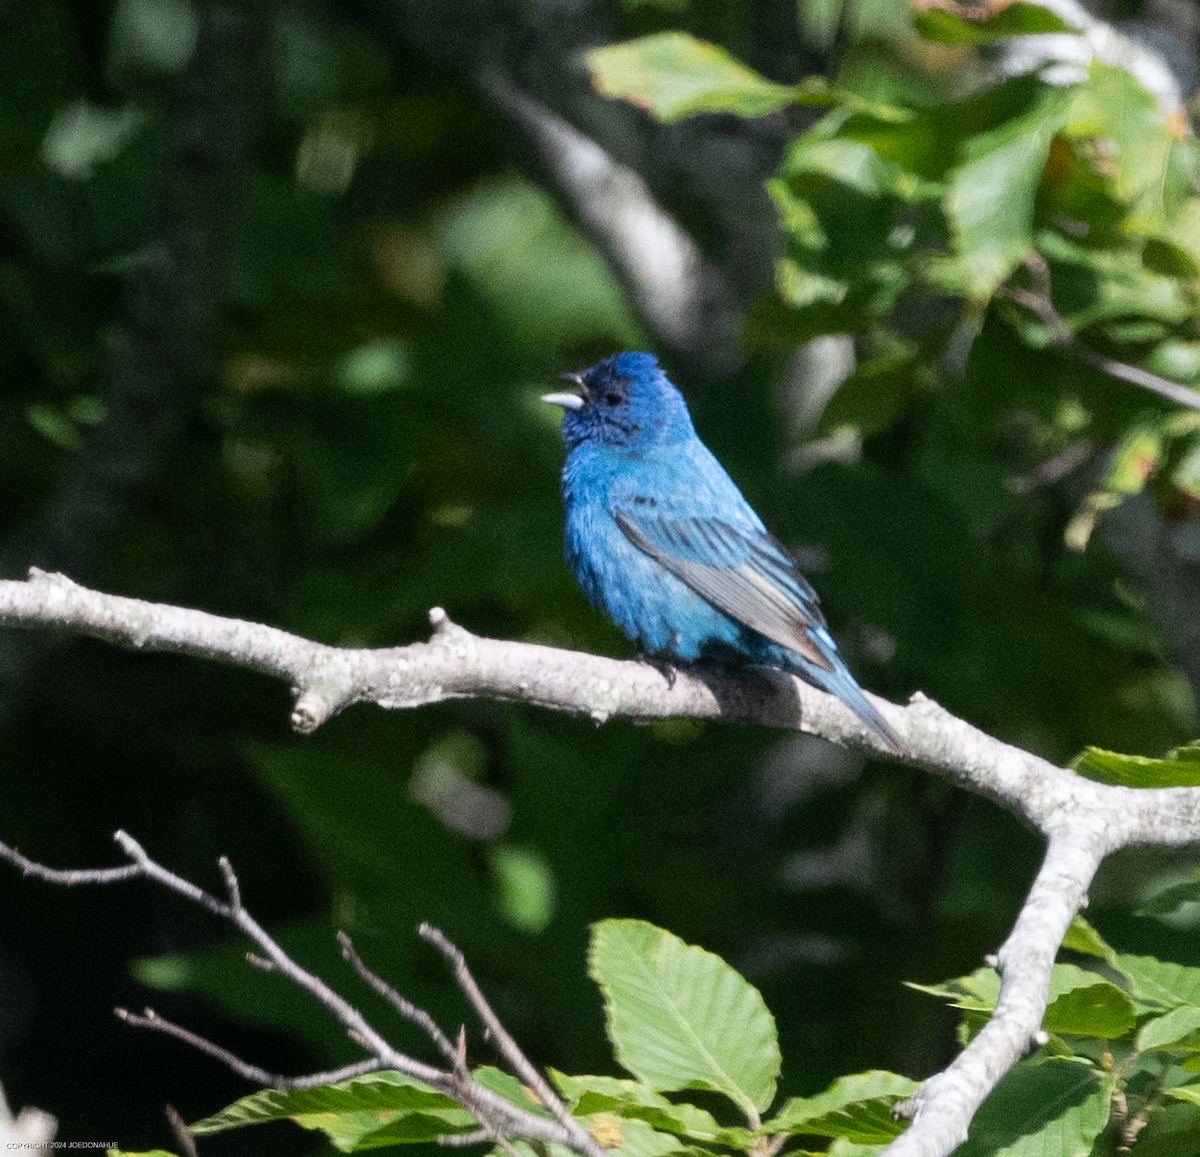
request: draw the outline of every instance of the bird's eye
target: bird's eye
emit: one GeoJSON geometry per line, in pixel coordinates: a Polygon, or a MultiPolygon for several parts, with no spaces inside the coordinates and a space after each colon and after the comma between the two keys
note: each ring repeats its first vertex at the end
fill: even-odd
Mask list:
{"type": "Polygon", "coordinates": [[[605,395],[605,402],[607,405],[614,406],[621,404],[623,397],[620,393],[613,391],[605,395]]]}

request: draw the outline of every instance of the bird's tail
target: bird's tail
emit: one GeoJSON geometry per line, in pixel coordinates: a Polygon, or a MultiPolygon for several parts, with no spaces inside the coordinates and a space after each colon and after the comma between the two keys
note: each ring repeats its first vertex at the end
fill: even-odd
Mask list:
{"type": "Polygon", "coordinates": [[[836,694],[887,747],[892,754],[901,755],[904,749],[902,743],[896,732],[884,719],[880,713],[867,699],[856,683],[849,689],[840,689],[836,694]]]}
{"type": "Polygon", "coordinates": [[[871,704],[847,667],[833,648],[830,640],[829,656],[833,666],[833,670],[827,670],[807,661],[798,662],[793,660],[785,664],[788,669],[805,681],[833,695],[853,711],[877,738],[881,740],[892,754],[901,755],[905,749],[901,739],[876,708],[871,704]]]}

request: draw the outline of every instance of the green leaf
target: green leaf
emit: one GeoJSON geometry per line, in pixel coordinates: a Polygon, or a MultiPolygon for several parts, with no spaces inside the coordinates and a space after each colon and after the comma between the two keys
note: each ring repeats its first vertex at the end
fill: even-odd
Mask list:
{"type": "Polygon", "coordinates": [[[1164,1090],[1164,1095],[1193,1105],[1200,1106],[1200,1082],[1177,1086],[1164,1090]]]}
{"type": "Polygon", "coordinates": [[[1174,913],[1186,904],[1200,903],[1200,871],[1198,871],[1192,880],[1168,887],[1154,896],[1137,910],[1137,915],[1152,916],[1166,916],[1174,913]]]}
{"type": "Polygon", "coordinates": [[[1159,759],[1116,753],[1089,746],[1073,765],[1077,772],[1089,779],[1103,783],[1133,787],[1194,787],[1200,785],[1200,747],[1184,747],[1171,752],[1167,758],[1159,759]]]}
{"type": "Polygon", "coordinates": [[[748,1115],[766,1108],[773,1100],[781,1061],[774,1021],[760,994],[721,959],[641,920],[606,920],[593,926],[588,969],[604,995],[607,1026],[619,1062],[642,1082],[657,1090],[708,1089],[724,1093],[748,1115]]]}
{"type": "Polygon", "coordinates": [[[1107,960],[1111,960],[1115,953],[1084,917],[1077,915],[1072,922],[1063,941],[1062,948],[1107,960]]]}
{"type": "Polygon", "coordinates": [[[603,1076],[571,1076],[553,1071],[551,1075],[559,1091],[574,1104],[574,1112],[582,1116],[603,1112],[611,1112],[625,1118],[643,1120],[659,1131],[684,1135],[696,1140],[715,1142],[737,1148],[748,1148],[754,1138],[748,1129],[731,1129],[720,1126],[713,1116],[702,1108],[686,1103],[674,1103],[645,1084],[626,1079],[603,1076]]]}
{"type": "Polygon", "coordinates": [[[512,925],[526,932],[536,934],[544,931],[553,917],[555,901],[555,882],[549,866],[538,849],[497,843],[490,850],[489,865],[497,895],[497,903],[501,912],[512,925]]]}
{"type": "Polygon", "coordinates": [[[623,99],[648,111],[659,120],[669,123],[702,113],[730,113],[754,117],[777,111],[801,99],[832,99],[832,88],[819,78],[799,87],[773,83],[740,62],[722,48],[682,32],[668,31],[593,50],[585,56],[597,91],[610,98],[623,99]]]}
{"type": "Polygon", "coordinates": [[[893,1117],[893,1105],[913,1095],[920,1084],[905,1077],[887,1071],[870,1071],[840,1078],[822,1093],[811,1097],[793,1097],[785,1103],[779,1114],[762,1126],[765,1133],[785,1132],[843,1138],[854,1143],[869,1144],[887,1143],[904,1131],[908,1124],[893,1117]]]}
{"type": "Polygon", "coordinates": [[[1052,140],[1065,119],[1068,98],[1060,89],[1040,88],[1029,110],[967,140],[962,147],[962,161],[951,171],[945,207],[953,241],[954,257],[939,273],[970,296],[985,297],[1007,278],[1034,246],[1034,205],[1052,140]]]}
{"type": "Polygon", "coordinates": [[[955,1151],[955,1157],[1090,1157],[1094,1143],[1107,1124],[1110,1113],[1112,1080],[1088,1063],[1072,1058],[1055,1058],[1019,1065],[1008,1073],[980,1108],[970,1126],[968,1142],[955,1151]]]}
{"type": "Polygon", "coordinates": [[[307,1129],[323,1132],[336,1147],[344,1152],[398,1142],[430,1142],[443,1135],[470,1131],[478,1127],[474,1119],[451,1099],[398,1072],[380,1072],[321,1088],[305,1090],[265,1090],[243,1098],[219,1113],[190,1126],[197,1136],[206,1136],[249,1125],[289,1119],[307,1129]]]}
{"type": "Polygon", "coordinates": [[[1055,964],[1052,971],[1049,1000],[1042,1026],[1047,1032],[1091,1037],[1108,1040],[1120,1038],[1133,1029],[1135,1022],[1135,1009],[1129,996],[1115,984],[1095,973],[1071,964],[1055,964]]]}
{"type": "Polygon", "coordinates": [[[657,1131],[641,1119],[627,1119],[603,1114],[600,1118],[593,1117],[590,1122],[590,1129],[605,1149],[618,1148],[622,1157],[711,1157],[710,1151],[682,1144],[674,1135],[657,1131]]]}
{"type": "Polygon", "coordinates": [[[1171,1010],[1146,1022],[1140,1029],[1136,1038],[1136,1046],[1139,1051],[1176,1048],[1200,1052],[1200,1007],[1193,1005],[1184,1005],[1171,1010]]]}
{"type": "MultiPolygon", "coordinates": [[[[1041,1026],[1048,1032],[1112,1039],[1123,1036],[1135,1026],[1135,1010],[1130,997],[1115,984],[1096,973],[1072,964],[1055,964],[1052,969],[1047,1006],[1041,1026]]],[[[930,986],[910,984],[909,987],[941,997],[955,1007],[971,1013],[990,1013],[994,1010],[1001,986],[995,969],[983,968],[967,976],[930,986]]]]}
{"type": "Polygon", "coordinates": [[[986,44],[1012,36],[1074,31],[1070,26],[1055,14],[1038,4],[1017,2],[1002,9],[988,19],[968,20],[955,13],[937,8],[925,8],[915,12],[914,21],[917,32],[925,39],[945,44],[986,44]]]}
{"type": "Polygon", "coordinates": [[[1094,169],[1111,188],[1114,196],[1132,211],[1126,227],[1149,229],[1163,222],[1166,212],[1163,187],[1173,136],[1157,99],[1125,69],[1096,62],[1090,66],[1086,82],[1074,88],[1064,129],[1068,137],[1085,139],[1094,151],[1094,169]]]}
{"type": "Polygon", "coordinates": [[[999,994],[1000,982],[998,974],[994,968],[981,968],[968,975],[932,985],[924,985],[908,982],[906,987],[945,999],[952,1007],[970,1011],[992,1012],[999,994]]]}
{"type": "Polygon", "coordinates": [[[1131,994],[1142,1009],[1168,1009],[1186,1005],[1200,1006],[1200,969],[1160,960],[1156,957],[1115,954],[1110,963],[1127,979],[1131,994]]]}

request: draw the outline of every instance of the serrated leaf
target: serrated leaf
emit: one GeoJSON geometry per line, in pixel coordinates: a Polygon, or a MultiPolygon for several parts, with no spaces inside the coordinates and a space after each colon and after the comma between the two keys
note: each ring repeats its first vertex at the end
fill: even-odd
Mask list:
{"type": "Polygon", "coordinates": [[[190,1126],[197,1136],[208,1136],[231,1129],[288,1119],[307,1129],[323,1132],[336,1147],[345,1152],[389,1143],[434,1141],[439,1136],[477,1129],[475,1119],[452,1100],[403,1074],[385,1071],[311,1090],[266,1090],[244,1097],[219,1113],[190,1126]]]}
{"type": "Polygon", "coordinates": [[[955,1151],[955,1157],[1090,1157],[1094,1143],[1107,1124],[1111,1108],[1111,1079],[1089,1064],[1073,1059],[1052,1058],[1044,1061],[1020,1064],[1004,1077],[977,1112],[971,1124],[967,1143],[955,1151]]]}
{"type": "Polygon", "coordinates": [[[1143,1009],[1167,1009],[1188,1005],[1200,1005],[1200,969],[1161,960],[1155,957],[1115,954],[1110,963],[1128,980],[1131,995],[1143,1009]]]}
{"type": "Polygon", "coordinates": [[[552,1071],[551,1075],[559,1091],[574,1104],[573,1111],[582,1116],[604,1111],[613,1112],[623,1117],[643,1120],[659,1131],[679,1134],[695,1139],[738,1147],[748,1147],[754,1138],[748,1129],[724,1129],[705,1109],[686,1103],[676,1104],[646,1085],[632,1080],[602,1076],[572,1076],[552,1071]]]}
{"type": "Polygon", "coordinates": [[[1168,758],[1152,758],[1118,753],[1088,746],[1072,765],[1079,774],[1094,781],[1108,784],[1133,787],[1200,787],[1200,747],[1185,747],[1172,752],[1168,758]]]}
{"type": "MultiPolygon", "coordinates": [[[[1135,1026],[1135,1009],[1129,996],[1118,986],[1099,974],[1072,964],[1055,964],[1052,969],[1043,1027],[1047,1032],[1113,1039],[1123,1036],[1135,1026]]],[[[999,995],[1000,981],[995,969],[983,968],[971,974],[935,985],[907,985],[912,988],[946,999],[952,1006],[973,1014],[993,1012],[999,995]]]]}
{"type": "Polygon", "coordinates": [[[1200,1052],[1200,1007],[1193,1005],[1184,1005],[1171,1010],[1146,1022],[1137,1032],[1136,1045],[1139,1051],[1176,1048],[1200,1052]]]}
{"type": "Polygon", "coordinates": [[[925,8],[915,11],[914,18],[915,30],[925,39],[944,44],[985,44],[1013,36],[1076,31],[1058,16],[1039,4],[1017,2],[1002,8],[989,18],[968,20],[957,14],[940,8],[925,8]]]}
{"type": "Polygon", "coordinates": [[[773,1101],[781,1060],[774,1021],[760,994],[723,960],[642,920],[606,920],[593,926],[588,969],[604,995],[607,1026],[619,1063],[645,1084],[659,1091],[705,1088],[725,1094],[749,1115],[764,1109],[773,1101]]]}
{"type": "Polygon", "coordinates": [[[900,1075],[884,1071],[870,1071],[839,1078],[823,1093],[810,1097],[793,1097],[785,1103],[779,1114],[763,1125],[763,1133],[788,1133],[838,1137],[857,1144],[883,1144],[898,1136],[907,1126],[907,1122],[896,1120],[892,1111],[897,1101],[911,1097],[919,1087],[918,1083],[900,1075]]]}
{"type": "Polygon", "coordinates": [[[669,31],[592,50],[586,57],[596,90],[606,97],[622,99],[645,109],[660,120],[669,123],[702,113],[731,113],[753,117],[782,109],[807,94],[812,98],[830,90],[824,81],[815,81],[802,89],[769,81],[718,46],[680,31],[669,31]]]}

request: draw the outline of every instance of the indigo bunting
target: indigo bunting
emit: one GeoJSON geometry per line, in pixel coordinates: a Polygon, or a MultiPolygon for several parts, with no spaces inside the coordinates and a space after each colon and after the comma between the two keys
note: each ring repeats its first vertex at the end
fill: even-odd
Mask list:
{"type": "Polygon", "coordinates": [[[564,408],[562,434],[568,450],[561,480],[566,511],[565,558],[583,592],[651,658],[685,664],[705,659],[780,668],[839,698],[894,751],[901,749],[898,737],[866,698],[835,648],[815,593],[787,552],[769,532],[718,461],[698,438],[683,397],[649,353],[627,352],[606,358],[581,373],[564,374],[580,391],[547,394],[542,400],[564,408]]]}

